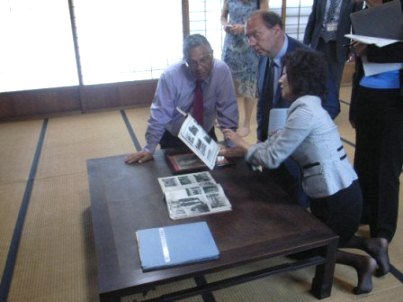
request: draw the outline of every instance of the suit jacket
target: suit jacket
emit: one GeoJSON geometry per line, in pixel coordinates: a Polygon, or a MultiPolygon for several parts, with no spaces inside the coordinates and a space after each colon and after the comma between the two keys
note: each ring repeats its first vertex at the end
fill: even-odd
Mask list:
{"type": "MultiPolygon", "coordinates": [[[[349,0],[342,0],[340,11],[340,14],[338,22],[338,27],[336,39],[336,49],[337,61],[341,63],[345,62],[348,56],[349,52],[349,48],[342,45],[347,44],[351,41],[343,35],[350,33],[351,26],[350,15],[355,9],[356,11],[355,5],[356,7],[355,1],[349,0]]],[[[327,0],[314,0],[311,13],[308,20],[303,41],[305,44],[310,46],[315,49],[317,49],[322,29],[322,25],[325,18],[326,6],[327,0]]]]}
{"type": "MultiPolygon", "coordinates": [[[[257,81],[259,95],[259,99],[257,105],[257,139],[262,142],[267,139],[268,133],[269,111],[272,108],[268,108],[267,101],[263,99],[264,95],[263,91],[264,87],[264,80],[266,66],[268,58],[262,56],[259,60],[258,83],[257,81]]],[[[327,84],[327,99],[322,101],[322,105],[328,112],[333,119],[340,113],[340,104],[337,95],[335,85],[331,80],[330,73],[329,73],[327,84]]],[[[287,108],[290,106],[289,102],[281,97],[281,90],[279,82],[274,98],[276,101],[273,108],[287,108]]],[[[287,35],[288,39],[288,47],[285,53],[289,53],[298,48],[309,48],[309,47],[295,39],[287,35]]]]}
{"type": "Polygon", "coordinates": [[[287,159],[291,156],[299,164],[302,169],[302,183],[304,190],[309,197],[316,198],[327,197],[349,186],[353,181],[357,179],[357,176],[349,162],[342,144],[337,127],[326,112],[321,105],[321,101],[318,97],[306,95],[300,97],[291,104],[288,113],[285,127],[270,137],[267,141],[253,145],[249,149],[246,155],[246,160],[254,165],[261,165],[271,169],[276,168],[287,159]]]}

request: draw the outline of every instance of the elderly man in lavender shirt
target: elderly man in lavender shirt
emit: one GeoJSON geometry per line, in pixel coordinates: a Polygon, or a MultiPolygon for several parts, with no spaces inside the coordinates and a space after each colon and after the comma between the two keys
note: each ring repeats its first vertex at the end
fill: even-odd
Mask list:
{"type": "Polygon", "coordinates": [[[237,129],[239,113],[231,73],[228,66],[223,62],[214,58],[212,49],[210,44],[204,36],[197,34],[186,37],[183,47],[184,60],[167,68],[161,76],[158,83],[150,112],[146,134],[146,145],[141,151],[128,155],[124,161],[129,164],[146,162],[153,159],[153,154],[159,143],[162,148],[181,148],[185,146],[177,136],[185,117],[177,110],[193,113],[193,102],[196,82],[200,81],[203,93],[203,128],[215,139],[214,126],[216,119],[221,128],[237,129]]]}

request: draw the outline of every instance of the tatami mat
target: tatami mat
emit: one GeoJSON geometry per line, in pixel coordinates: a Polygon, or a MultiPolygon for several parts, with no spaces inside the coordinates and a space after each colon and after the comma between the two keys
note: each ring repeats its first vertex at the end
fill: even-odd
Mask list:
{"type": "Polygon", "coordinates": [[[1,144],[0,151],[0,184],[12,183],[22,181],[26,181],[28,177],[42,125],[42,120],[37,120],[33,121],[29,121],[5,123],[0,125],[0,140],[1,144]]]}
{"type": "Polygon", "coordinates": [[[132,143],[129,134],[119,111],[111,111],[98,113],[55,118],[49,120],[47,133],[43,148],[40,164],[37,174],[37,178],[42,178],[86,172],[86,159],[93,158],[103,157],[126,153],[133,150],[132,143]]]}
{"type": "Polygon", "coordinates": [[[67,175],[37,180],[32,194],[28,213],[26,217],[24,230],[22,235],[12,284],[9,296],[9,301],[96,301],[96,264],[92,236],[87,175],[86,173],[79,173],[72,175],[67,175]]]}
{"type": "MultiPolygon", "coordinates": [[[[90,204],[86,166],[87,159],[130,153],[135,151],[135,146],[124,119],[125,115],[140,145],[144,147],[144,136],[150,108],[135,108],[129,109],[52,118],[48,121],[38,168],[31,193],[7,302],[32,301],[37,302],[72,301],[98,301],[96,260],[91,223],[90,204]]],[[[43,123],[43,120],[0,124],[0,268],[3,273],[12,236],[43,123]]],[[[317,301],[309,292],[311,280],[313,276],[313,267],[301,270],[269,277],[215,292],[214,296],[217,301],[317,301]]],[[[398,301],[403,295],[403,284],[391,274],[379,279],[374,277],[374,289],[372,293],[356,297],[350,292],[356,283],[355,271],[345,266],[336,266],[334,286],[332,296],[322,301],[398,301]]],[[[348,104],[342,103],[341,114],[336,120],[343,138],[347,141],[344,146],[352,162],[354,150],[354,131],[349,124],[347,116],[348,104]]],[[[400,218],[398,232],[390,247],[390,254],[393,265],[401,272],[403,271],[403,221],[403,210],[400,206],[400,218]]],[[[188,279],[180,282],[158,287],[144,296],[140,294],[121,299],[126,302],[153,297],[170,290],[194,286],[194,279],[188,279]]],[[[206,280],[214,280],[260,267],[264,261],[206,276],[206,280]]],[[[256,142],[255,121],[253,121],[252,132],[246,139],[252,143],[256,142]]],[[[342,99],[346,100],[349,93],[349,87],[342,88],[342,99]]],[[[202,302],[202,297],[195,297],[183,301],[202,302]]]]}
{"type": "MultiPolygon", "coordinates": [[[[5,264],[6,260],[14,230],[15,225],[20,208],[26,184],[25,182],[19,182],[11,184],[1,184],[0,187],[0,272],[4,272],[5,264]]],[[[2,277],[0,274],[0,281],[2,277]]]]}

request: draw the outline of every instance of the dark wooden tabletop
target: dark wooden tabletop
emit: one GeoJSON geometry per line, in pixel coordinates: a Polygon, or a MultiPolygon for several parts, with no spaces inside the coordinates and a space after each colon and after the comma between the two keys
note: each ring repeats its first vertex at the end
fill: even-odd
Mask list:
{"type": "MultiPolygon", "coordinates": [[[[155,160],[139,165],[128,165],[124,163],[124,156],[118,156],[88,160],[88,170],[91,200],[91,210],[97,257],[100,295],[110,293],[126,294],[132,291],[140,291],[156,285],[244,264],[249,262],[277,256],[287,255],[309,249],[331,245],[333,254],[338,238],[332,231],[304,209],[290,200],[286,192],[279,186],[277,177],[252,171],[242,159],[230,166],[217,168],[210,172],[217,183],[221,184],[233,207],[232,211],[186,219],[172,220],[168,217],[168,212],[157,177],[173,175],[167,165],[162,150],[155,153],[155,160]],[[135,232],[140,229],[186,223],[196,221],[207,221],[220,252],[220,259],[144,273],[141,268],[135,232]]],[[[330,263],[328,274],[333,272],[334,263],[330,263]]]]}

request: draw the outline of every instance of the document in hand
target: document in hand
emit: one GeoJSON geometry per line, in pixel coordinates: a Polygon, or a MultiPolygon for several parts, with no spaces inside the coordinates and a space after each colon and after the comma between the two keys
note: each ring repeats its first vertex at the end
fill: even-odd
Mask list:
{"type": "Polygon", "coordinates": [[[141,264],[143,271],[148,271],[180,265],[215,259],[219,258],[220,253],[215,242],[207,223],[203,222],[190,223],[171,226],[154,228],[139,230],[136,233],[141,264]]]}
{"type": "Polygon", "coordinates": [[[382,47],[401,41],[401,40],[394,39],[390,39],[374,37],[358,35],[350,34],[345,34],[345,37],[350,38],[351,40],[360,42],[364,44],[370,45],[371,44],[375,45],[378,47],[382,47]]]}
{"type": "Polygon", "coordinates": [[[288,108],[274,108],[270,110],[269,121],[268,131],[269,135],[270,135],[274,133],[278,130],[284,128],[284,127],[286,123],[288,111],[288,108]]]}
{"type": "Polygon", "coordinates": [[[400,0],[393,0],[395,1],[388,2],[381,5],[362,10],[351,14],[350,17],[355,35],[358,35],[390,39],[403,40],[403,18],[401,8],[400,0]]]}
{"type": "Polygon", "coordinates": [[[212,170],[215,166],[220,147],[196,121],[190,114],[187,114],[187,117],[183,123],[179,132],[178,136],[199,158],[206,164],[208,168],[212,170]]]}

